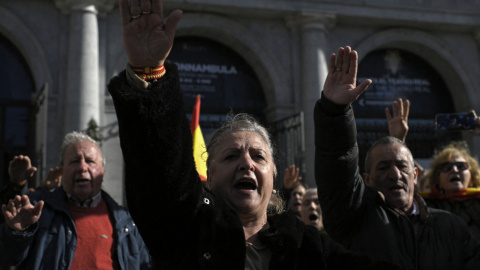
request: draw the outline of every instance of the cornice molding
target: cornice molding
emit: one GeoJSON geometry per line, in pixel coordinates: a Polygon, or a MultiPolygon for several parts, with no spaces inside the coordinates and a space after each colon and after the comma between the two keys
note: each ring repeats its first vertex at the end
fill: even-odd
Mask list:
{"type": "Polygon", "coordinates": [[[104,13],[108,13],[113,10],[117,2],[116,0],[54,0],[55,6],[59,9],[64,13],[68,13],[74,10],[84,9],[89,6],[94,6],[93,10],[104,13]]]}

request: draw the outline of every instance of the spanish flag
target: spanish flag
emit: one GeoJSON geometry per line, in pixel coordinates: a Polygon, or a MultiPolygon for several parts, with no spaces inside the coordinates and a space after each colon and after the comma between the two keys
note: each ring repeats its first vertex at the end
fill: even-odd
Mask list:
{"type": "Polygon", "coordinates": [[[200,95],[197,95],[195,104],[193,108],[192,114],[191,125],[191,129],[193,140],[193,153],[197,171],[202,181],[207,181],[207,172],[206,161],[208,157],[208,153],[206,151],[206,147],[202,132],[199,125],[200,107],[201,102],[200,101],[200,95]]]}

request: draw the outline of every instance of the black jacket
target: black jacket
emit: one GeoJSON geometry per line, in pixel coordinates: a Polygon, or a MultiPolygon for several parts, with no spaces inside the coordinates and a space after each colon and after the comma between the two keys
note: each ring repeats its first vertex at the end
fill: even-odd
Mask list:
{"type": "Polygon", "coordinates": [[[469,233],[464,222],[456,216],[444,211],[427,207],[419,195],[414,196],[420,208],[420,215],[410,217],[388,205],[380,194],[365,185],[358,169],[358,151],[355,120],[351,106],[335,105],[324,97],[317,103],[314,111],[316,156],[315,163],[315,176],[322,208],[325,228],[330,237],[340,243],[349,250],[370,256],[375,259],[390,261],[405,269],[480,269],[480,245],[469,233]]]}
{"type": "MultiPolygon", "coordinates": [[[[190,126],[183,107],[183,99],[176,66],[167,63],[165,76],[149,90],[134,89],[128,84],[125,72],[112,79],[109,85],[109,90],[113,98],[118,119],[120,140],[125,162],[126,180],[126,192],[129,209],[151,253],[154,263],[158,269],[232,269],[244,270],[246,251],[245,238],[241,222],[235,213],[204,188],[196,171],[193,158],[190,126]]],[[[258,237],[270,247],[272,254],[269,269],[328,269],[362,269],[370,267],[370,259],[353,255],[310,226],[306,226],[291,214],[283,214],[269,218],[269,228],[258,237]]]]}

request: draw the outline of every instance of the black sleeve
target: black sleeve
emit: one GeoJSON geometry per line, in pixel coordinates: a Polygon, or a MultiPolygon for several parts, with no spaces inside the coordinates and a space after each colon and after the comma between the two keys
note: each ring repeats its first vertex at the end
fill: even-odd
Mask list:
{"type": "Polygon", "coordinates": [[[325,229],[334,239],[338,239],[346,235],[344,231],[352,221],[351,219],[355,216],[362,203],[362,199],[365,188],[363,181],[358,169],[358,148],[356,138],[356,129],[355,120],[351,106],[339,105],[335,104],[323,96],[322,99],[317,102],[314,110],[315,132],[315,177],[318,190],[319,199],[324,218],[325,229]]]}
{"type": "Polygon", "coordinates": [[[184,111],[182,94],[176,66],[165,62],[166,75],[149,90],[134,89],[129,85],[124,71],[110,81],[108,88],[113,99],[118,120],[120,141],[125,165],[125,185],[128,208],[139,229],[152,257],[162,260],[173,257],[174,252],[179,251],[180,244],[185,245],[189,240],[190,225],[194,217],[198,201],[202,193],[202,185],[195,167],[193,158],[192,139],[189,122],[184,111]]]}

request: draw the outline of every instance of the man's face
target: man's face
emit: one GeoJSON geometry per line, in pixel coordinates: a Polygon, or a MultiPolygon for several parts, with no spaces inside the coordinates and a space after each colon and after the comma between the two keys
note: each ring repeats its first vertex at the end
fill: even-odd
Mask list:
{"type": "Polygon", "coordinates": [[[299,184],[299,185],[296,186],[292,191],[290,202],[290,208],[295,212],[299,214],[300,214],[301,209],[302,205],[302,199],[304,195],[306,190],[304,186],[299,184]]]}
{"type": "Polygon", "coordinates": [[[70,194],[82,202],[96,195],[100,192],[105,170],[102,161],[101,151],[94,143],[87,141],[81,141],[69,146],[64,154],[62,168],[62,181],[63,189],[69,194],[70,194]]]}
{"type": "Polygon", "coordinates": [[[317,191],[308,191],[304,196],[302,201],[301,216],[303,222],[308,225],[312,225],[320,230],[323,228],[323,221],[321,208],[318,199],[317,191]]]}
{"type": "Polygon", "coordinates": [[[410,157],[408,149],[404,146],[398,143],[384,145],[380,145],[374,148],[371,153],[371,161],[372,166],[369,173],[365,173],[364,178],[366,185],[382,193],[385,197],[386,202],[395,208],[404,212],[410,213],[413,201],[414,189],[417,179],[417,170],[412,163],[410,157]]]}

